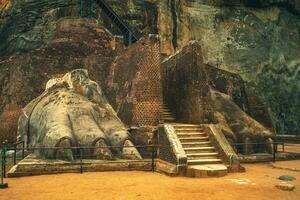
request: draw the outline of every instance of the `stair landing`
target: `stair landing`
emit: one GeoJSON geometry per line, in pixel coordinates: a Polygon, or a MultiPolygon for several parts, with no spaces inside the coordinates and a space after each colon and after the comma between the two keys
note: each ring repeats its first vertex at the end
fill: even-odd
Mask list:
{"type": "Polygon", "coordinates": [[[197,165],[189,166],[187,170],[187,176],[190,177],[196,177],[200,178],[211,177],[221,177],[227,175],[228,171],[227,167],[225,165],[221,164],[204,164],[202,165],[197,165]]]}

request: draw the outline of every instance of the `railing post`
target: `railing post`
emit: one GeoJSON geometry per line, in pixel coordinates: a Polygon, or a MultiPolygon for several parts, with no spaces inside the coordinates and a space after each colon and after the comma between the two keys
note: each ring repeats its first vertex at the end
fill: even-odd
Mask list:
{"type": "Polygon", "coordinates": [[[17,144],[14,144],[14,151],[13,162],[15,166],[16,164],[17,150],[16,147],[17,149],[17,144]]]}
{"type": "Polygon", "coordinates": [[[92,18],[93,16],[93,0],[89,0],[89,18],[92,18]]]}
{"type": "Polygon", "coordinates": [[[133,33],[129,32],[128,44],[131,45],[132,43],[132,34],[133,33]]]}
{"type": "Polygon", "coordinates": [[[83,17],[83,0],[80,0],[80,17],[83,17]]]}
{"type": "Polygon", "coordinates": [[[8,184],[6,183],[4,183],[5,171],[5,162],[6,150],[5,145],[2,149],[1,154],[1,178],[0,189],[4,189],[8,187],[8,184]]]}
{"type": "Polygon", "coordinates": [[[275,164],[276,161],[276,157],[275,159],[276,153],[276,144],[277,143],[273,142],[273,161],[275,164]]]}
{"type": "Polygon", "coordinates": [[[5,144],[4,147],[2,149],[2,173],[4,178],[6,178],[6,159],[7,147],[5,144]]]}
{"type": "Polygon", "coordinates": [[[155,153],[154,150],[155,152],[154,145],[152,145],[152,153],[151,151],[152,156],[151,154],[152,160],[151,159],[152,163],[151,164],[152,168],[152,172],[156,171],[155,170],[154,161],[154,156],[155,158],[154,153],[155,153]]]}
{"type": "Polygon", "coordinates": [[[285,144],[286,143],[282,142],[282,149],[284,153],[285,151],[285,144]]]}
{"type": "Polygon", "coordinates": [[[25,143],[26,142],[22,141],[22,159],[24,159],[25,155],[25,143]]]}
{"type": "Polygon", "coordinates": [[[80,172],[82,175],[83,171],[82,160],[82,150],[81,146],[79,150],[80,152],[80,172]]]}

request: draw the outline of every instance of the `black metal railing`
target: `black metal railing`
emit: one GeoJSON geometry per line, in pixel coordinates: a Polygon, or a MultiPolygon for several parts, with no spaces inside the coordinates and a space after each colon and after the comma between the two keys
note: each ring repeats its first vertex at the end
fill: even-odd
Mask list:
{"type": "Polygon", "coordinates": [[[236,153],[242,155],[251,155],[259,153],[267,153],[272,155],[272,161],[276,163],[276,155],[279,153],[288,153],[300,155],[300,144],[286,143],[282,141],[277,141],[279,142],[274,142],[246,143],[237,143],[231,144],[236,153]]]}
{"type": "Polygon", "coordinates": [[[42,158],[51,160],[55,159],[64,160],[68,161],[67,157],[59,152],[71,150],[74,160],[70,161],[74,164],[79,164],[79,172],[83,173],[84,160],[101,160],[94,154],[95,150],[104,149],[110,149],[115,159],[105,161],[110,162],[118,161],[118,159],[125,160],[130,160],[130,156],[134,156],[134,151],[129,152],[120,154],[117,150],[119,150],[122,148],[133,148],[137,149],[141,157],[140,161],[149,161],[151,158],[151,168],[150,170],[154,172],[156,168],[155,160],[157,157],[157,145],[146,145],[124,146],[117,146],[95,147],[35,147],[33,148],[29,147],[25,147],[25,143],[23,141],[17,143],[10,146],[5,145],[1,150],[1,177],[5,179],[7,172],[7,167],[10,166],[16,165],[19,161],[23,159],[28,155],[33,153],[37,151],[43,155],[42,158]],[[8,159],[12,160],[10,163],[8,159]],[[7,153],[10,152],[10,155],[7,153]]]}
{"type": "Polygon", "coordinates": [[[140,34],[137,30],[133,30],[129,25],[129,24],[124,21],[106,2],[105,0],[95,0],[95,1],[99,6],[105,14],[106,14],[122,33],[124,36],[125,41],[125,45],[129,45],[139,40],[140,36],[140,34]]]}

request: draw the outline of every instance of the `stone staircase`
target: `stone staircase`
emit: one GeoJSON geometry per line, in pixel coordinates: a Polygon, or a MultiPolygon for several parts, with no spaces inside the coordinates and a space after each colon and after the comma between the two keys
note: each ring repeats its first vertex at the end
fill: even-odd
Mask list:
{"type": "Polygon", "coordinates": [[[163,104],[160,109],[160,120],[164,123],[172,123],[176,121],[176,119],[173,115],[172,113],[165,104],[163,104]]]}
{"type": "Polygon", "coordinates": [[[187,176],[196,177],[223,176],[227,174],[227,167],[223,163],[219,156],[219,154],[212,144],[207,134],[201,125],[187,124],[183,124],[175,123],[172,124],[174,128],[178,138],[186,154],[188,167],[187,172],[187,176]]]}
{"type": "Polygon", "coordinates": [[[187,162],[188,166],[187,171],[187,176],[194,177],[201,177],[222,176],[226,175],[228,171],[226,166],[223,163],[220,157],[218,152],[212,144],[207,134],[202,126],[193,124],[176,123],[176,119],[168,108],[167,105],[163,104],[160,110],[161,114],[161,121],[164,123],[170,123],[173,127],[178,138],[184,150],[187,157],[187,162]]]}

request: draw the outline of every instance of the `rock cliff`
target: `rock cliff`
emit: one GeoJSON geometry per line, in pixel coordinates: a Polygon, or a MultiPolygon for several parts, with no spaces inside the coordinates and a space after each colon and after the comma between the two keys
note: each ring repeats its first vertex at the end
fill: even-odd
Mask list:
{"type": "Polygon", "coordinates": [[[270,110],[274,124],[278,133],[284,133],[295,134],[299,133],[300,105],[299,107],[300,91],[300,74],[299,76],[300,62],[299,56],[300,50],[300,20],[299,9],[300,1],[229,1],[199,0],[195,1],[187,0],[168,0],[159,2],[159,22],[158,26],[161,39],[161,53],[170,54],[181,48],[190,40],[199,40],[202,45],[205,63],[240,75],[246,82],[263,100],[270,110]]]}
{"type": "MultiPolygon", "coordinates": [[[[281,134],[299,134],[300,130],[300,71],[300,44],[300,0],[294,0],[126,0],[122,1],[116,0],[106,0],[112,7],[127,23],[145,33],[159,33],[161,44],[161,53],[169,55],[181,48],[191,40],[199,40],[202,46],[205,63],[215,67],[239,74],[268,107],[271,114],[276,131],[281,134]]],[[[78,0],[52,0],[48,1],[30,0],[0,0],[0,55],[11,55],[46,46],[55,36],[55,28],[60,18],[69,17],[79,17],[79,5],[78,0]]],[[[98,25],[103,25],[114,34],[121,35],[119,31],[104,14],[94,2],[93,15],[98,25]]],[[[2,64],[2,70],[9,66],[2,64]]],[[[0,78],[0,89],[2,83],[0,78]]]]}

